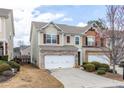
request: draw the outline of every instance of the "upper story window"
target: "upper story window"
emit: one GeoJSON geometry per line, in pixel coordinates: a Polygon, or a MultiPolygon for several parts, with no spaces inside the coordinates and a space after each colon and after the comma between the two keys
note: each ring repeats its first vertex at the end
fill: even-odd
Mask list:
{"type": "Polygon", "coordinates": [[[76,36],[75,39],[75,44],[78,45],[79,45],[80,40],[79,42],[80,39],[79,36],[76,36]]]}
{"type": "Polygon", "coordinates": [[[51,34],[44,34],[43,38],[44,44],[59,44],[59,35],[51,34]]]}
{"type": "Polygon", "coordinates": [[[70,36],[67,36],[67,43],[70,43],[70,36]]]}
{"type": "Polygon", "coordinates": [[[52,35],[46,34],[46,43],[51,44],[56,44],[57,42],[57,35],[52,35]]]}
{"type": "Polygon", "coordinates": [[[95,44],[95,37],[93,36],[87,36],[87,45],[90,46],[94,46],[95,44]]]}

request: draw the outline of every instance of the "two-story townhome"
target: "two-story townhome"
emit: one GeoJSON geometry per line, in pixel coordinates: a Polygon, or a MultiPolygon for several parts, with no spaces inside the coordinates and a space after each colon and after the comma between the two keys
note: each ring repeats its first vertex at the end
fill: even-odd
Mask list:
{"type": "Polygon", "coordinates": [[[102,36],[98,30],[100,30],[99,27],[93,24],[87,25],[89,26],[83,27],[71,26],[63,24],[56,24],[52,22],[48,23],[40,22],[32,22],[31,27],[30,41],[31,43],[31,63],[35,64],[36,65],[40,68],[50,69],[59,68],[67,68],[79,66],[85,61],[99,61],[103,62],[104,61],[102,57],[105,57],[104,53],[102,51],[101,47],[104,47],[105,45],[105,39],[100,37],[102,37],[102,36]]]}
{"type": "Polygon", "coordinates": [[[1,9],[0,7],[0,57],[8,55],[8,60],[9,60],[13,59],[13,44],[14,30],[13,18],[13,14],[12,10],[8,9],[1,9]]]}

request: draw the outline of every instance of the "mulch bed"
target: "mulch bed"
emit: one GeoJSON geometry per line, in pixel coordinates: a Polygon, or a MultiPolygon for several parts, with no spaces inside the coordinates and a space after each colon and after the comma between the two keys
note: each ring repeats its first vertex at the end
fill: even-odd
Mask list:
{"type": "MultiPolygon", "coordinates": [[[[101,76],[112,79],[120,81],[123,81],[124,83],[123,76],[119,74],[115,74],[107,72],[105,72],[107,73],[103,75],[99,75],[101,76]]],[[[96,72],[95,73],[96,75],[96,72]]]]}
{"type": "Polygon", "coordinates": [[[0,75],[0,83],[3,82],[7,81],[8,80],[14,76],[15,75],[10,76],[6,76],[0,75]]]}

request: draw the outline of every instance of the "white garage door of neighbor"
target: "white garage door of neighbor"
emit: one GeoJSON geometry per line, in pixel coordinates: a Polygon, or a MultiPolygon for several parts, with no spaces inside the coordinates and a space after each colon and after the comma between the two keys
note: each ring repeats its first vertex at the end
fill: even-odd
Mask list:
{"type": "Polygon", "coordinates": [[[62,68],[70,68],[74,66],[75,64],[75,57],[72,55],[60,55],[62,56],[56,55],[48,55],[46,56],[45,57],[45,68],[48,69],[62,68]]]}
{"type": "Polygon", "coordinates": [[[88,60],[89,62],[96,61],[97,61],[101,63],[105,63],[109,64],[109,60],[107,56],[105,55],[88,55],[88,60]]]}

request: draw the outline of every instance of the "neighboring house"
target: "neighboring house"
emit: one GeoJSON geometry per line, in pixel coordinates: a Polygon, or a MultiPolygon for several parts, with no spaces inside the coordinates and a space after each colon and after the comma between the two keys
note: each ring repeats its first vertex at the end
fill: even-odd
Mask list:
{"type": "Polygon", "coordinates": [[[30,49],[31,51],[30,46],[24,46],[26,45],[19,47],[15,47],[14,50],[14,58],[17,57],[15,58],[20,58],[22,56],[30,56],[30,49]]]}
{"type": "Polygon", "coordinates": [[[25,48],[21,48],[20,50],[21,56],[30,56],[30,49],[31,51],[30,46],[25,46],[25,48]]]}
{"type": "Polygon", "coordinates": [[[8,55],[8,60],[14,59],[13,58],[13,38],[15,34],[14,31],[13,15],[13,11],[9,9],[1,9],[0,7],[0,56],[3,56],[8,55]]]}
{"type": "Polygon", "coordinates": [[[30,39],[31,45],[31,63],[35,64],[36,65],[40,68],[52,69],[55,68],[62,68],[75,67],[81,65],[85,61],[96,61],[105,62],[105,60],[103,57],[107,58],[106,57],[101,48],[106,46],[106,43],[104,38],[102,38],[102,36],[100,32],[101,31],[99,27],[95,24],[91,24],[85,27],[80,27],[72,26],[61,24],[56,24],[52,22],[48,23],[40,22],[32,22],[31,27],[30,39]]]}
{"type": "Polygon", "coordinates": [[[13,57],[16,58],[20,58],[21,54],[20,49],[20,47],[15,47],[14,50],[13,57]]]}

